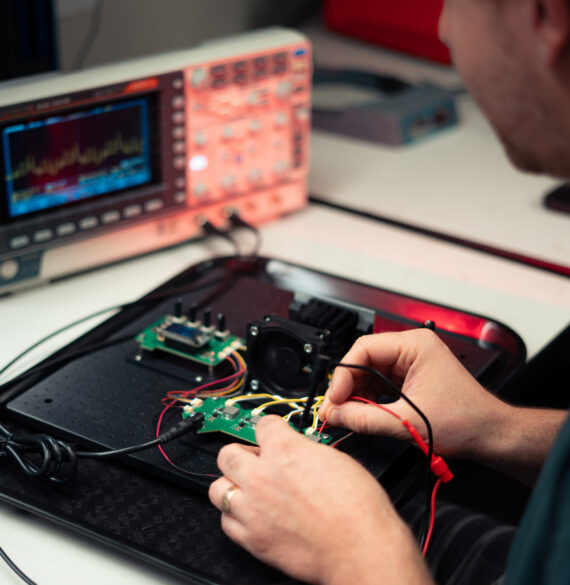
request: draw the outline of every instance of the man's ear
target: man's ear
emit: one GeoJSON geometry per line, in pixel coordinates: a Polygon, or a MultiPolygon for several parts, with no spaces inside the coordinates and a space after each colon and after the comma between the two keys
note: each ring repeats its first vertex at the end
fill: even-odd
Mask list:
{"type": "Polygon", "coordinates": [[[540,56],[547,64],[552,65],[556,63],[561,57],[570,44],[570,3],[566,0],[530,0],[533,7],[533,27],[538,40],[538,45],[540,52],[540,56]]]}

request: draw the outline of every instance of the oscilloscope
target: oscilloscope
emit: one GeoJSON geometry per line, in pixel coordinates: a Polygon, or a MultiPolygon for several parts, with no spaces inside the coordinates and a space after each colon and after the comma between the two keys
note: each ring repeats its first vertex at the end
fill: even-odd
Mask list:
{"type": "Polygon", "coordinates": [[[256,225],[305,205],[310,118],[311,48],[305,37],[296,31],[274,27],[212,42],[195,48],[21,84],[0,90],[0,294],[186,241],[201,235],[200,220],[204,218],[223,228],[229,212],[239,213],[244,220],[256,225]]]}

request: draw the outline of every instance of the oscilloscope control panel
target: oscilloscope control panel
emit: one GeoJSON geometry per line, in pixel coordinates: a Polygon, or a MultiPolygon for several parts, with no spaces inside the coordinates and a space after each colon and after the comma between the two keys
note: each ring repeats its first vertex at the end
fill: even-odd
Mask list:
{"type": "Polygon", "coordinates": [[[238,213],[247,222],[258,224],[305,205],[307,196],[308,149],[310,125],[311,49],[307,39],[296,31],[278,28],[258,31],[210,43],[187,50],[21,84],[0,91],[0,294],[200,237],[203,218],[223,229],[229,213],[238,213]]]}

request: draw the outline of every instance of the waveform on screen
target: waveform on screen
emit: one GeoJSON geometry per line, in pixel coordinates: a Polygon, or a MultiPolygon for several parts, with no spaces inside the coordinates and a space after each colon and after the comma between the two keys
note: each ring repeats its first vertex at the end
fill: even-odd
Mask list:
{"type": "Polygon", "coordinates": [[[31,175],[40,176],[55,176],[63,169],[77,165],[84,166],[94,165],[99,166],[109,158],[119,154],[124,156],[143,155],[143,141],[138,136],[126,139],[118,131],[113,138],[105,143],[101,148],[90,146],[82,150],[78,143],[73,144],[69,149],[64,150],[58,158],[44,158],[38,162],[33,154],[29,154],[17,164],[13,172],[5,178],[9,181],[14,181],[31,175]]]}

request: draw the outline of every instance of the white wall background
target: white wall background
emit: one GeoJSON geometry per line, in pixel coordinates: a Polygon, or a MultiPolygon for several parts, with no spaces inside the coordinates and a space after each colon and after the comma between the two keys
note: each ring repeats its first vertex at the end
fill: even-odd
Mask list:
{"type": "MultiPolygon", "coordinates": [[[[84,67],[192,46],[206,39],[274,24],[287,24],[305,9],[316,4],[315,0],[104,0],[102,10],[99,33],[84,62],[84,67]]],[[[61,69],[68,70],[72,68],[84,40],[88,34],[91,16],[98,3],[97,0],[57,0],[56,5],[61,69]]]]}

